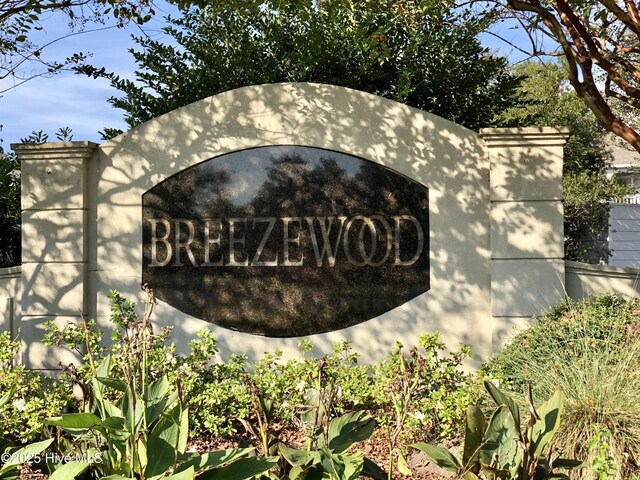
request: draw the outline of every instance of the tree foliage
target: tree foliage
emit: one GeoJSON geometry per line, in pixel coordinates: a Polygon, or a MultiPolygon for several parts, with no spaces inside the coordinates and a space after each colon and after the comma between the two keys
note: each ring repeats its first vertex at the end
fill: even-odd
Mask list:
{"type": "Polygon", "coordinates": [[[594,115],[575,94],[568,84],[566,65],[531,61],[515,66],[515,73],[524,78],[521,88],[523,104],[506,110],[500,117],[500,122],[505,126],[543,126],[556,125],[569,127],[571,134],[565,147],[563,180],[565,227],[565,255],[567,259],[595,263],[606,262],[609,255],[607,243],[609,202],[630,193],[626,187],[605,176],[605,168],[611,157],[605,129],[598,123],[594,115]]]}
{"type": "MultiPolygon", "coordinates": [[[[112,84],[125,95],[110,100],[114,106],[125,110],[125,119],[131,127],[184,105],[208,96],[247,85],[278,82],[313,82],[333,84],[363,90],[426,110],[473,129],[492,125],[493,117],[512,103],[518,80],[508,71],[506,59],[491,55],[475,37],[487,26],[487,19],[452,9],[444,2],[433,0],[327,0],[320,2],[309,0],[238,0],[189,9],[179,18],[170,18],[164,32],[173,40],[168,43],[146,37],[135,38],[140,49],[132,52],[139,67],[134,81],[91,68],[84,69],[89,74],[111,77],[112,84]]],[[[118,132],[106,131],[110,137],[118,132]]]]}
{"type": "Polygon", "coordinates": [[[0,144],[0,259],[0,268],[12,266],[20,264],[21,254],[21,235],[20,237],[21,225],[20,192],[20,168],[19,161],[15,155],[11,153],[6,153],[0,144]]]}
{"type": "Polygon", "coordinates": [[[527,33],[531,42],[530,54],[539,56],[548,54],[563,56],[567,63],[568,78],[577,94],[589,108],[603,127],[622,138],[640,152],[640,130],[637,124],[637,117],[640,107],[640,15],[637,2],[630,0],[586,0],[580,1],[552,0],[497,0],[502,6],[502,11],[514,16],[527,33]],[[544,50],[542,40],[549,37],[559,44],[559,49],[549,52],[544,50]]]}
{"type": "MultiPolygon", "coordinates": [[[[131,21],[144,23],[155,13],[149,0],[0,0],[0,80],[13,76],[14,81],[9,88],[13,87],[37,76],[51,75],[61,70],[75,66],[87,59],[83,53],[76,53],[65,59],[49,59],[44,52],[45,48],[55,42],[55,38],[46,39],[44,44],[36,43],[33,38],[33,32],[43,30],[41,21],[50,15],[59,13],[65,17],[68,23],[67,37],[82,32],[90,25],[102,25],[106,18],[114,18],[117,26],[122,26],[131,21]]],[[[7,90],[0,88],[0,94],[7,90]]]]}

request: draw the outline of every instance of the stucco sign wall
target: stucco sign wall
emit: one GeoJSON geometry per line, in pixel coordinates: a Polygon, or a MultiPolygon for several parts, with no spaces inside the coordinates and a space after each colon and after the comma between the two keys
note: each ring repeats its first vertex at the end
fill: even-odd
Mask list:
{"type": "Polygon", "coordinates": [[[160,117],[99,146],[87,142],[14,146],[23,161],[24,242],[22,316],[25,361],[34,367],[53,368],[62,352],[44,357],[38,340],[44,320],[63,323],[78,318],[80,309],[106,326],[110,310],[106,294],[111,288],[138,299],[143,281],[157,294],[156,323],[172,327],[180,348],[184,349],[200,328],[209,328],[218,336],[223,355],[234,351],[254,358],[276,347],[293,354],[300,336],[308,336],[321,352],[337,340],[351,340],[365,361],[379,359],[399,340],[409,346],[424,332],[439,330],[452,346],[461,341],[473,347],[475,363],[487,356],[513,324],[563,296],[561,179],[563,132],[553,129],[471,131],[422,111],[361,92],[334,86],[307,84],[279,84],[243,88],[205,99],[160,117]]]}

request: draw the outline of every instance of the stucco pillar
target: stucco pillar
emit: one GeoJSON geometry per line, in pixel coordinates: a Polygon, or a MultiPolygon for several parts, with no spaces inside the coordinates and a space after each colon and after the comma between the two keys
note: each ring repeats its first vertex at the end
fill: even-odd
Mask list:
{"type": "Polygon", "coordinates": [[[22,278],[21,321],[22,361],[26,366],[36,369],[57,369],[59,362],[67,363],[78,360],[66,351],[45,349],[41,342],[44,331],[44,322],[51,320],[61,327],[70,321],[77,321],[86,309],[85,278],[87,274],[86,232],[87,214],[87,166],[96,144],[87,141],[34,144],[23,144],[11,145],[21,161],[22,190],[21,194],[22,214],[22,278]]]}
{"type": "Polygon", "coordinates": [[[515,128],[511,129],[483,129],[480,133],[487,146],[490,163],[490,194],[491,294],[491,305],[493,321],[493,350],[499,349],[513,332],[514,327],[525,326],[532,316],[565,297],[564,233],[562,195],[563,147],[568,136],[568,130],[559,128],[515,128]]]}

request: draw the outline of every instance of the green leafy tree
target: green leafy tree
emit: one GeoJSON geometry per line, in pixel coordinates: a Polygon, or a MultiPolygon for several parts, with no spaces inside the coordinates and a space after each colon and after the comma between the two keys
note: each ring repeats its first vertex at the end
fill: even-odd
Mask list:
{"type": "Polygon", "coordinates": [[[640,15],[637,1],[591,0],[576,1],[556,0],[492,0],[491,4],[497,5],[497,14],[517,19],[517,24],[525,31],[530,42],[528,47],[522,42],[514,47],[533,56],[546,56],[563,57],[567,66],[567,78],[577,94],[594,114],[598,122],[607,130],[622,138],[640,153],[640,132],[638,121],[640,102],[640,15]]]}
{"type": "Polygon", "coordinates": [[[627,187],[621,185],[614,179],[608,179],[605,174],[606,165],[611,156],[605,129],[598,123],[594,115],[578,97],[568,84],[566,65],[530,61],[514,67],[514,72],[524,78],[521,88],[523,104],[508,109],[499,116],[499,121],[506,126],[540,126],[557,125],[570,127],[571,134],[565,147],[563,176],[565,227],[565,254],[568,259],[593,263],[607,262],[609,254],[607,240],[610,201],[630,193],[627,187]]]}
{"type": "MultiPolygon", "coordinates": [[[[518,79],[508,71],[506,59],[494,56],[475,38],[488,25],[485,18],[454,9],[447,3],[434,0],[326,0],[322,2],[303,0],[292,2],[281,0],[239,0],[231,3],[223,2],[186,10],[180,18],[169,18],[165,33],[174,41],[165,43],[154,38],[140,37],[135,39],[141,49],[131,52],[139,66],[134,81],[91,67],[84,67],[85,73],[96,76],[107,76],[124,95],[110,100],[113,105],[124,110],[127,123],[133,127],[161,114],[208,96],[247,85],[278,82],[315,82],[339,85],[369,92],[423,109],[473,129],[490,126],[495,115],[512,104],[518,79]]],[[[106,136],[113,136],[119,132],[107,129],[106,136]]]]}
{"type": "Polygon", "coordinates": [[[14,154],[5,152],[0,143],[0,256],[0,268],[19,265],[21,256],[21,238],[20,234],[21,228],[20,183],[20,167],[18,158],[14,154]]]}

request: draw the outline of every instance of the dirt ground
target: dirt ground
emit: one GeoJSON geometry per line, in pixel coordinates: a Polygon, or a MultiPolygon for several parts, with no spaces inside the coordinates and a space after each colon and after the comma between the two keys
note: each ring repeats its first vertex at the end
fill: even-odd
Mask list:
{"type": "MultiPolygon", "coordinates": [[[[416,480],[446,480],[454,477],[448,474],[432,463],[428,459],[422,452],[416,451],[407,459],[412,472],[411,476],[405,476],[395,472],[394,479],[400,480],[409,479],[416,480]]],[[[230,448],[256,446],[254,439],[240,435],[230,440],[225,440],[210,436],[200,436],[190,441],[186,450],[203,452],[219,450],[230,448]]],[[[389,458],[386,446],[378,434],[374,434],[371,438],[359,445],[359,447],[369,459],[384,468],[388,465],[389,458]]],[[[279,437],[280,441],[295,447],[300,447],[303,442],[303,436],[299,430],[281,431],[279,437]]],[[[46,480],[48,476],[25,465],[18,480],[46,480]]]]}

